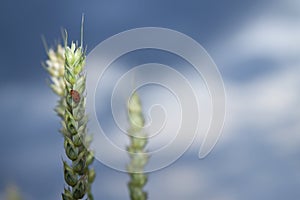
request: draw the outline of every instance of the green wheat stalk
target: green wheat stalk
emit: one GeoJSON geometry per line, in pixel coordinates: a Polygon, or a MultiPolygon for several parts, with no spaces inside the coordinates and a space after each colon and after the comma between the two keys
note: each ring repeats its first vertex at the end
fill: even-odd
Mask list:
{"type": "Polygon", "coordinates": [[[135,92],[131,97],[128,103],[128,115],[130,126],[128,132],[130,139],[130,144],[127,148],[131,160],[127,167],[127,170],[130,177],[130,181],[128,183],[128,187],[130,195],[131,200],[146,200],[148,195],[143,189],[143,188],[147,181],[147,175],[143,172],[144,168],[148,161],[148,155],[146,151],[145,152],[145,147],[147,143],[147,135],[143,132],[144,122],[144,118],[142,112],[142,108],[140,100],[138,95],[135,92]]]}
{"type": "Polygon", "coordinates": [[[72,161],[72,165],[68,165],[67,161],[63,161],[64,165],[64,178],[68,186],[64,191],[61,197],[65,200],[70,200],[81,199],[87,194],[88,199],[93,200],[93,196],[91,192],[91,186],[95,176],[95,171],[90,166],[94,158],[92,153],[88,151],[86,147],[88,147],[91,140],[87,135],[87,130],[86,126],[87,122],[87,118],[85,114],[85,98],[84,94],[85,90],[85,75],[83,71],[85,59],[84,51],[82,47],[77,47],[75,43],[72,42],[71,47],[65,46],[65,48],[58,44],[56,51],[52,49],[48,49],[48,60],[46,61],[44,66],[50,75],[51,81],[50,86],[54,93],[55,93],[60,97],[55,110],[58,115],[62,120],[62,127],[61,132],[64,137],[64,146],[67,157],[72,161]],[[75,102],[70,92],[72,89],[78,93],[80,100],[75,102]]]}

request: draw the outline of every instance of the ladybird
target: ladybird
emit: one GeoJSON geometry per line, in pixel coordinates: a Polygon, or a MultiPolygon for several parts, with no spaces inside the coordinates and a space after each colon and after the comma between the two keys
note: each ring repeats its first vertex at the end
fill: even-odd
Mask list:
{"type": "Polygon", "coordinates": [[[78,91],[74,90],[71,90],[70,93],[71,96],[73,101],[76,103],[78,103],[80,100],[80,93],[79,95],[78,91]]]}

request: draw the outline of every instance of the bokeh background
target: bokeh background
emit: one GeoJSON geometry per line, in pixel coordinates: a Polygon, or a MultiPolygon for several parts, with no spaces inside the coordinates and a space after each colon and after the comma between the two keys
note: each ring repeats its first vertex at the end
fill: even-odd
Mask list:
{"type": "MultiPolygon", "coordinates": [[[[119,0],[70,1],[2,0],[0,4],[1,43],[0,54],[1,63],[0,80],[0,117],[1,121],[0,158],[0,199],[5,199],[5,191],[9,184],[18,187],[24,199],[39,199],[48,200],[59,199],[64,185],[61,158],[64,154],[62,137],[57,131],[60,123],[53,110],[57,97],[51,92],[46,83],[47,75],[40,63],[46,59],[45,51],[41,39],[41,35],[45,36],[50,46],[61,39],[61,27],[68,29],[70,39],[80,39],[80,22],[82,13],[85,13],[85,42],[90,52],[99,42],[113,35],[132,28],[151,26],[165,27],[185,33],[197,41],[205,48],[217,65],[224,80],[227,97],[227,116],[222,136],[212,153],[202,161],[198,159],[197,154],[201,138],[197,140],[185,154],[171,166],[151,174],[146,189],[149,193],[149,199],[164,199],[189,200],[202,199],[217,200],[288,199],[292,200],[300,198],[300,124],[299,93],[300,79],[300,2],[296,0],[257,0],[247,1],[229,0],[225,1],[209,0],[190,1],[168,0],[133,0],[129,1],[119,0]]],[[[126,186],[128,175],[111,169],[95,161],[95,167],[98,174],[93,188],[96,199],[129,199],[126,186]]],[[[138,56],[131,56],[133,64],[138,56]]],[[[159,56],[156,52],[152,57],[159,56]]]]}

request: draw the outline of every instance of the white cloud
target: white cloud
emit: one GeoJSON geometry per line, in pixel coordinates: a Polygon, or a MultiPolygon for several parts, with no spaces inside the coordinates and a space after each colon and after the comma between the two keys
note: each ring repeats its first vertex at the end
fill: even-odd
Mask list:
{"type": "Polygon", "coordinates": [[[227,79],[225,83],[227,91],[228,103],[227,118],[221,144],[229,142],[234,138],[243,137],[243,133],[239,132],[243,128],[252,128],[256,130],[261,130],[261,137],[274,147],[283,158],[296,153],[300,144],[299,139],[299,117],[300,115],[298,103],[300,99],[300,94],[299,89],[300,81],[299,77],[300,71],[300,33],[299,18],[294,16],[289,13],[283,13],[283,9],[299,10],[299,1],[289,1],[289,3],[281,3],[275,4],[273,8],[257,14],[257,17],[251,19],[225,37],[215,43],[215,48],[220,50],[215,55],[219,65],[226,66],[223,70],[231,70],[242,71],[244,67],[239,64],[252,59],[264,57],[281,66],[261,76],[255,77],[249,81],[245,82],[232,81],[227,79]]]}
{"type": "Polygon", "coordinates": [[[228,104],[229,108],[228,113],[228,117],[231,121],[231,125],[236,127],[248,125],[261,126],[267,126],[276,123],[280,120],[288,117],[297,112],[297,102],[300,96],[297,86],[298,86],[300,81],[297,77],[300,70],[296,68],[288,70],[280,70],[272,74],[258,78],[247,84],[231,84],[228,88],[228,104]]]}
{"type": "Polygon", "coordinates": [[[184,166],[175,166],[167,169],[164,173],[158,171],[157,174],[152,174],[151,178],[147,186],[149,189],[150,194],[149,199],[171,199],[175,200],[190,199],[195,199],[199,198],[199,193],[204,192],[206,188],[209,184],[209,178],[205,177],[205,173],[199,173],[199,169],[194,166],[184,166]],[[160,192],[164,190],[166,192],[160,192]]]}
{"type": "MultiPolygon", "coordinates": [[[[290,62],[295,62],[299,63],[300,47],[300,33],[299,18],[293,16],[287,17],[280,2],[270,9],[255,13],[256,17],[250,17],[240,26],[233,29],[226,34],[224,34],[222,38],[216,39],[212,45],[216,50],[214,54],[220,66],[233,67],[237,67],[236,63],[258,57],[263,57],[274,60],[276,62],[282,64],[290,62]]],[[[284,7],[293,7],[293,4],[285,4],[284,7]]],[[[289,1],[294,3],[297,1],[289,1]]]]}

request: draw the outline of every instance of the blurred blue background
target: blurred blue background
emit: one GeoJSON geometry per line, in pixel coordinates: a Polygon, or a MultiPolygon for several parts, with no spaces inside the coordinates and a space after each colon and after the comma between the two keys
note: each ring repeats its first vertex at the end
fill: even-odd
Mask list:
{"type": "MultiPolygon", "coordinates": [[[[300,97],[299,87],[300,83],[300,1],[296,0],[279,1],[275,0],[247,1],[229,0],[225,1],[209,0],[187,1],[171,0],[157,1],[133,0],[129,1],[119,0],[70,1],[2,0],[0,8],[1,31],[0,36],[1,45],[0,52],[1,65],[0,80],[0,117],[1,121],[0,160],[0,199],[5,199],[5,188],[10,184],[16,184],[25,199],[41,199],[46,200],[59,199],[64,186],[61,157],[64,153],[62,137],[57,131],[60,127],[58,118],[53,111],[57,98],[49,89],[45,80],[48,76],[40,64],[46,59],[45,51],[40,37],[44,34],[49,44],[61,38],[61,27],[66,28],[70,38],[76,40],[80,38],[80,22],[82,13],[85,13],[85,42],[90,52],[99,42],[113,35],[132,28],[151,26],[165,27],[185,33],[200,43],[205,48],[217,65],[224,79],[227,97],[227,115],[223,134],[213,152],[203,160],[198,160],[197,155],[198,145],[194,144],[187,153],[171,166],[151,174],[146,188],[149,193],[149,199],[164,199],[189,200],[200,199],[219,200],[288,199],[292,200],[300,198],[300,122],[300,110],[298,104],[300,97]]],[[[128,176],[104,166],[96,161],[97,178],[93,188],[96,199],[129,199],[126,186],[128,176]]]]}

